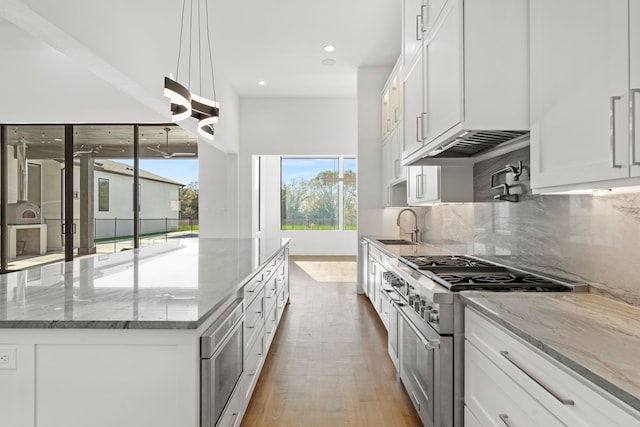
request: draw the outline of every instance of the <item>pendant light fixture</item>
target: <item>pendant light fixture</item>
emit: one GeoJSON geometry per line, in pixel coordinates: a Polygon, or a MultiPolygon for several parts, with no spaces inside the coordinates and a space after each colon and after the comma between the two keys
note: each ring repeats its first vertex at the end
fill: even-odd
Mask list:
{"type": "Polygon", "coordinates": [[[197,127],[199,135],[208,140],[214,140],[214,124],[218,123],[219,111],[219,104],[216,99],[214,69],[210,34],[209,29],[208,0],[189,0],[189,14],[185,17],[185,12],[187,8],[187,0],[183,0],[180,31],[178,56],[175,77],[171,74],[164,78],[164,95],[170,99],[171,118],[173,122],[179,122],[192,117],[198,121],[197,127]],[[182,66],[187,68],[187,77],[182,80],[185,84],[180,83],[179,77],[181,62],[183,38],[185,30],[185,21],[187,21],[188,33],[188,62],[182,66]],[[212,99],[205,98],[202,94],[204,90],[202,85],[203,77],[210,78],[211,85],[212,99]],[[210,73],[206,72],[207,65],[203,66],[202,41],[203,35],[207,42],[208,58],[210,73]],[[198,70],[193,72],[199,81],[198,88],[199,95],[193,92],[192,77],[192,66],[198,70]],[[197,38],[197,44],[194,48],[193,38],[195,34],[197,38]],[[193,59],[192,54],[195,48],[197,56],[193,59]],[[201,13],[201,6],[203,2],[204,17],[201,13]],[[194,1],[197,5],[194,10],[194,1]]]}

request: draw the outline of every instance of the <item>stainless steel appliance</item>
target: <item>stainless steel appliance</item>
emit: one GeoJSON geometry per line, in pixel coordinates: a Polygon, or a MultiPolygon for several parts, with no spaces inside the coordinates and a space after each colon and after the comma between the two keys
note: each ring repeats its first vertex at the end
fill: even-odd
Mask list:
{"type": "MultiPolygon", "coordinates": [[[[237,299],[232,304],[214,324],[206,330],[200,340],[201,352],[201,427],[208,427],[216,426],[235,390],[242,376],[244,368],[243,363],[243,344],[244,318],[243,299],[237,299]]],[[[240,414],[235,414],[236,420],[240,414]]]]}
{"type": "Polygon", "coordinates": [[[398,353],[400,378],[405,386],[425,426],[463,426],[464,392],[464,313],[458,292],[466,290],[544,292],[561,292],[586,289],[586,285],[574,285],[556,279],[501,265],[470,256],[446,256],[408,256],[390,260],[386,265],[388,272],[383,278],[384,284],[396,290],[396,297],[392,301],[398,315],[399,348],[398,353]]]}

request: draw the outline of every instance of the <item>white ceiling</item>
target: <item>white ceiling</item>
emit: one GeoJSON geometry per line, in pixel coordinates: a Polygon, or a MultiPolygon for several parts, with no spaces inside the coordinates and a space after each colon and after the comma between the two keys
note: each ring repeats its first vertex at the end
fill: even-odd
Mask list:
{"type": "MultiPolygon", "coordinates": [[[[364,66],[392,66],[400,53],[400,0],[209,0],[216,79],[226,79],[238,95],[244,97],[352,97],[356,95],[357,68],[364,66]],[[330,43],[338,48],[332,53],[323,52],[323,46],[330,43]],[[333,58],[337,63],[332,66],[322,65],[322,59],[333,58]],[[268,81],[265,87],[256,85],[260,79],[268,81]]],[[[1,0],[0,15],[22,30],[26,38],[34,38],[49,45],[110,84],[129,91],[149,92],[156,96],[163,77],[176,69],[182,0],[1,0]]],[[[182,65],[188,54],[183,50],[182,65]]]]}

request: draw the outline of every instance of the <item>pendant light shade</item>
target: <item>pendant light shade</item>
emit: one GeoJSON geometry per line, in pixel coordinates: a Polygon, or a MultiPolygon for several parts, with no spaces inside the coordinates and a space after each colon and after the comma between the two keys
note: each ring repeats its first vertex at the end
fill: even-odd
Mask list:
{"type": "Polygon", "coordinates": [[[193,118],[197,120],[198,134],[209,141],[214,139],[214,126],[218,121],[220,104],[216,99],[212,49],[209,28],[208,0],[195,0],[198,8],[194,10],[194,0],[190,0],[189,15],[185,17],[185,12],[187,1],[183,0],[179,47],[175,78],[171,75],[164,78],[164,95],[170,99],[171,118],[174,123],[193,118]],[[195,94],[191,85],[191,68],[197,69],[198,84],[198,90],[201,94],[203,90],[202,80],[203,76],[203,70],[200,46],[203,35],[206,39],[208,47],[212,95],[212,99],[205,98],[204,96],[195,94]],[[186,87],[178,81],[178,73],[180,69],[180,60],[182,52],[182,44],[185,22],[188,23],[188,33],[189,38],[188,49],[188,75],[186,87]],[[192,37],[197,34],[197,57],[192,60],[192,37]],[[204,7],[204,18],[200,14],[202,3],[204,7]],[[201,24],[204,19],[205,24],[203,29],[201,24]]]}

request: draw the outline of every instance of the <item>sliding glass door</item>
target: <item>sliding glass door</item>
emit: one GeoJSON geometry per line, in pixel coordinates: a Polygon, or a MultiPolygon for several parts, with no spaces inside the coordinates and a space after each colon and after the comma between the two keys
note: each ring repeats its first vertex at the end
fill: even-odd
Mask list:
{"type": "Polygon", "coordinates": [[[1,125],[2,141],[0,145],[0,185],[5,214],[5,224],[0,224],[0,257],[2,272],[17,270],[40,264],[72,259],[78,256],[116,252],[141,246],[166,242],[170,237],[197,237],[198,206],[197,163],[197,138],[185,130],[174,125],[84,125],[1,125]]]}

